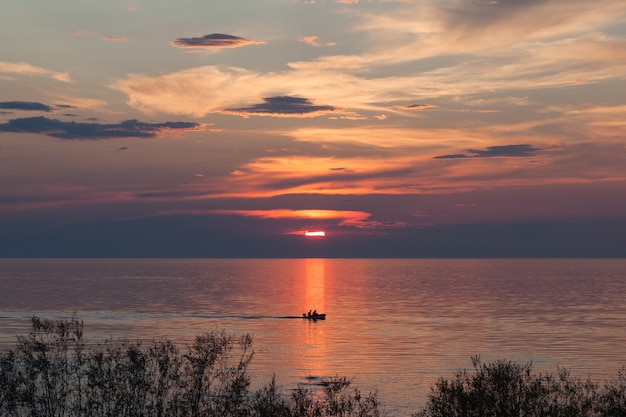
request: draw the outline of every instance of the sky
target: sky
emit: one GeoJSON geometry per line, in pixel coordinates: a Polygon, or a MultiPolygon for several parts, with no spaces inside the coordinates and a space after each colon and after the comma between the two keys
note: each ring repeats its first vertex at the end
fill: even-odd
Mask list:
{"type": "Polygon", "coordinates": [[[171,0],[3,0],[0,5],[0,257],[626,257],[626,1],[616,0],[243,0],[231,1],[171,0]],[[326,237],[304,237],[306,230],[325,231],[326,237]]]}

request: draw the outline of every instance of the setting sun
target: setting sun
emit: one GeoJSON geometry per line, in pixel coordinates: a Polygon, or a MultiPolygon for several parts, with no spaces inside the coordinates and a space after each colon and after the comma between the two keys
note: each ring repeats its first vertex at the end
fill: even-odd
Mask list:
{"type": "Polygon", "coordinates": [[[326,235],[324,231],[306,231],[305,234],[306,237],[325,237],[326,235]]]}

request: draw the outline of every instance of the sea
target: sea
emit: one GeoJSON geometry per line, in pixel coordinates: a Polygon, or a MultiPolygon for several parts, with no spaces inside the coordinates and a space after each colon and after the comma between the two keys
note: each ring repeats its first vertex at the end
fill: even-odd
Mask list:
{"type": "Polygon", "coordinates": [[[387,416],[407,417],[421,409],[438,378],[452,379],[459,370],[472,369],[472,357],[479,356],[483,362],[502,360],[533,364],[535,372],[556,374],[563,367],[576,376],[602,382],[615,379],[626,364],[626,259],[310,259],[0,259],[0,350],[14,349],[16,336],[28,334],[32,316],[54,319],[76,316],[84,321],[86,338],[97,342],[108,338],[138,340],[167,338],[184,345],[203,332],[224,331],[233,335],[251,334],[255,353],[250,369],[252,388],[264,386],[275,375],[278,386],[287,394],[296,387],[334,376],[347,376],[362,393],[376,392],[387,416]],[[311,309],[327,315],[325,320],[309,321],[300,316],[311,309]]]}

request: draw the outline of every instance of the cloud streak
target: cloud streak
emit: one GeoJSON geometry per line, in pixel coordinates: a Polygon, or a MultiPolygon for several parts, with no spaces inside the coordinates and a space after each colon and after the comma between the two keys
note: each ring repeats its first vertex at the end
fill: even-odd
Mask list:
{"type": "Polygon", "coordinates": [[[82,29],[71,30],[71,35],[78,37],[96,37],[107,41],[118,42],[128,42],[132,39],[125,37],[114,35],[103,35],[98,33],[92,32],[87,31],[82,29]]]}
{"type": "Polygon", "coordinates": [[[359,211],[331,210],[317,209],[298,210],[288,209],[269,209],[267,210],[210,210],[209,212],[214,214],[235,215],[268,219],[291,219],[314,220],[329,220],[327,219],[344,220],[365,219],[369,217],[370,213],[359,211]]]}
{"type": "MultiPolygon", "coordinates": [[[[389,222],[374,220],[370,220],[372,214],[364,211],[338,210],[312,209],[301,210],[287,209],[243,210],[172,210],[156,213],[155,216],[174,215],[186,214],[187,215],[221,215],[250,217],[262,219],[300,220],[306,222],[332,221],[335,226],[372,230],[385,230],[393,228],[404,228],[408,226],[406,222],[389,222]]],[[[289,230],[284,234],[295,234],[302,235],[305,231],[299,229],[295,230],[289,230]]]]}

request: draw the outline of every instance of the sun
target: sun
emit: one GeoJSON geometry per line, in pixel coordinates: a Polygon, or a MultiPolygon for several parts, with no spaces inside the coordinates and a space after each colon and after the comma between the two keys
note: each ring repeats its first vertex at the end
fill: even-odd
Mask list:
{"type": "Polygon", "coordinates": [[[304,235],[307,237],[325,237],[326,235],[327,234],[323,231],[318,230],[316,231],[311,231],[307,230],[304,235]]]}

